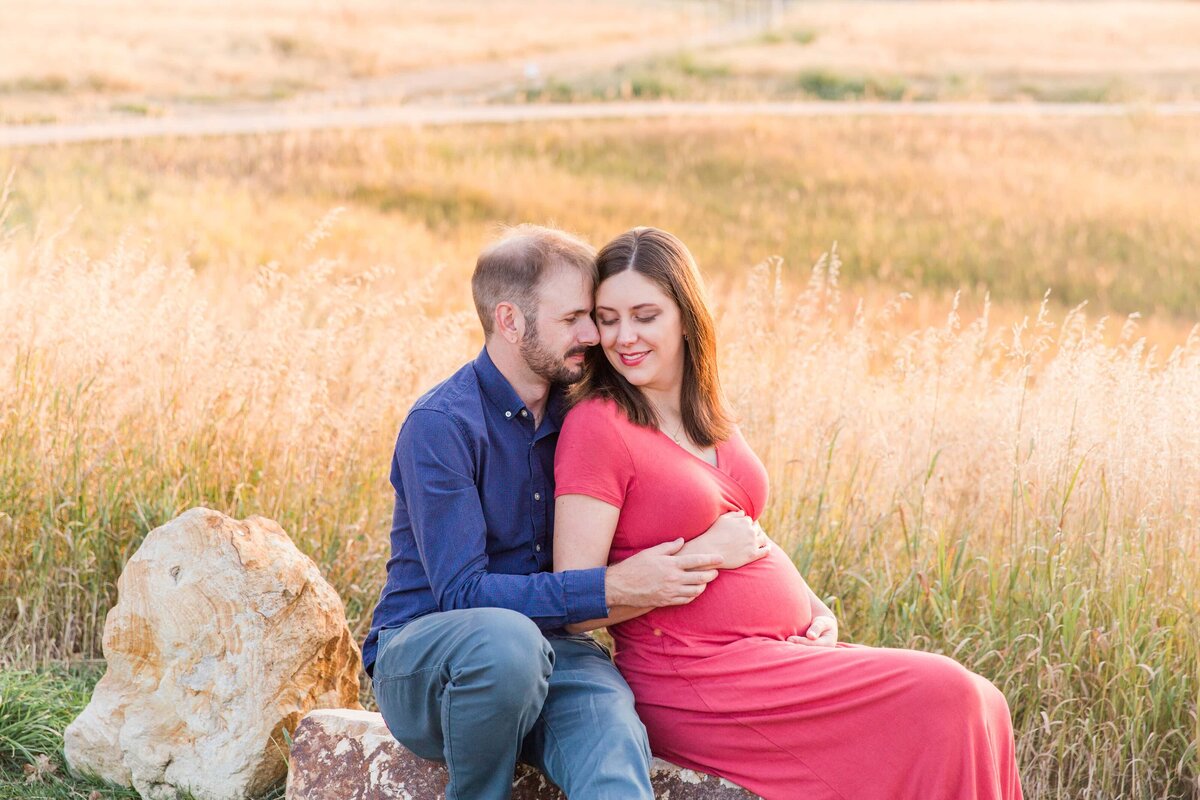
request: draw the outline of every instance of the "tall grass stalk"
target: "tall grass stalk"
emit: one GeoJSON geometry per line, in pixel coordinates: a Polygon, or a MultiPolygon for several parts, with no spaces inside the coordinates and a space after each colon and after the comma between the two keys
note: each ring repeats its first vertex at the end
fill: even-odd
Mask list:
{"type": "MultiPolygon", "coordinates": [[[[791,551],[809,581],[838,610],[847,640],[946,652],[994,681],[1010,699],[1028,797],[1187,798],[1197,794],[1197,672],[1200,650],[1200,334],[1168,353],[1146,348],[1133,321],[1090,320],[1080,308],[1055,321],[1045,307],[1018,325],[995,330],[987,313],[966,322],[953,307],[942,325],[912,329],[899,321],[908,297],[845,314],[836,250],[815,266],[807,286],[792,286],[778,261],[762,265],[719,298],[723,379],[747,437],[767,464],[774,481],[764,526],[791,551]]],[[[363,637],[384,573],[391,499],[386,472],[396,429],[415,396],[471,356],[480,343],[473,318],[440,309],[433,274],[399,291],[302,246],[303,263],[265,265],[237,292],[213,296],[199,289],[191,270],[126,245],[101,258],[48,243],[18,250],[7,241],[0,244],[0,647],[6,661],[27,665],[96,655],[120,569],[147,532],[192,505],[204,504],[234,515],[264,514],[277,519],[340,591],[354,632],[363,637]]]]}

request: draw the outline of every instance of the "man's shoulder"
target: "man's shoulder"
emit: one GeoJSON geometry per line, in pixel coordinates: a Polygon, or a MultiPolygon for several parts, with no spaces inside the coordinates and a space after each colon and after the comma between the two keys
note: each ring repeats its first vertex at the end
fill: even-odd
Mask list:
{"type": "Polygon", "coordinates": [[[482,406],[477,377],[472,365],[469,361],[454,373],[427,391],[413,403],[406,416],[404,425],[416,424],[420,425],[431,424],[435,419],[443,422],[452,420],[460,425],[473,418],[480,416],[482,412],[482,406]],[[434,412],[429,414],[422,412],[434,412]]]}
{"type": "Polygon", "coordinates": [[[420,396],[408,411],[409,418],[417,411],[435,411],[457,417],[470,414],[474,409],[479,407],[479,379],[475,377],[475,370],[469,360],[453,374],[420,396]]]}

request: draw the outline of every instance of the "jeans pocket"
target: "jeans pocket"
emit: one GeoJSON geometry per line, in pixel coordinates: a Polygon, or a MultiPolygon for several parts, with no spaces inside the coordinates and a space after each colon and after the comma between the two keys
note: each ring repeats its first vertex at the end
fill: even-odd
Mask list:
{"type": "Polygon", "coordinates": [[[441,703],[444,687],[439,667],[431,667],[411,673],[396,675],[381,675],[372,683],[376,702],[388,728],[396,739],[415,754],[423,758],[435,760],[443,760],[443,733],[441,721],[441,703]]]}

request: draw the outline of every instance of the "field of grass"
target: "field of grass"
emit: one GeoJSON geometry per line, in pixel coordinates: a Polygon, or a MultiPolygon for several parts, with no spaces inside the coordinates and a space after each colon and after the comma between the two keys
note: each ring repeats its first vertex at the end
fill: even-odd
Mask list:
{"type": "Polygon", "coordinates": [[[196,0],[8,0],[0,12],[0,124],[62,121],[107,114],[134,116],[237,101],[276,101],[307,92],[337,88],[351,82],[420,69],[512,58],[538,58],[549,54],[701,29],[712,22],[694,11],[698,4],[674,2],[507,0],[342,0],[334,4],[309,0],[253,0],[237,3],[196,0]],[[627,24],[636,12],[639,25],[627,24]]]}
{"type": "MultiPolygon", "coordinates": [[[[1200,304],[1200,234],[1193,222],[1200,176],[1197,122],[1135,118],[1099,121],[858,120],[561,124],[108,145],[0,152],[0,171],[16,171],[0,225],[0,652],[9,669],[99,657],[99,637],[121,567],[149,530],[194,505],[276,518],[341,593],[354,634],[363,638],[383,576],[392,499],[385,472],[398,423],[416,395],[473,355],[480,343],[464,280],[497,221],[559,222],[598,243],[634,224],[660,224],[688,241],[710,278],[719,316],[723,378],[748,439],[767,463],[774,487],[764,523],[840,616],[845,640],[946,652],[998,684],[1013,709],[1025,793],[1032,798],[1194,798],[1198,790],[1200,662],[1200,304]]],[[[42,797],[87,797],[91,790],[67,781],[42,797]]],[[[3,766],[19,779],[23,756],[3,766]]]]}
{"type": "Polygon", "coordinates": [[[11,800],[135,800],[140,796],[135,791],[110,786],[101,781],[76,779],[69,775],[61,758],[62,731],[86,705],[96,682],[102,673],[101,666],[93,664],[76,664],[68,667],[61,666],[42,671],[12,670],[0,672],[0,797],[11,800]]]}
{"type": "MultiPolygon", "coordinates": [[[[1200,8],[1185,0],[1080,4],[1068,0],[971,2],[937,0],[779,3],[714,0],[484,2],[480,0],[345,0],[336,4],[285,0],[252,0],[238,4],[180,0],[10,0],[0,12],[0,124],[23,124],[185,113],[241,102],[269,104],[322,95],[324,104],[412,100],[401,89],[352,100],[338,93],[365,82],[401,78],[416,71],[512,60],[535,63],[564,56],[522,87],[480,86],[499,100],[561,101],[625,98],[657,99],[1002,100],[1125,102],[1200,100],[1200,8]],[[635,49],[617,66],[588,56],[608,46],[658,42],[653,58],[635,49]],[[696,45],[703,34],[734,25],[746,32],[722,45],[696,45]],[[768,31],[762,28],[775,8],[787,8],[768,31]]],[[[416,96],[440,96],[436,80],[416,96]]],[[[452,80],[445,91],[465,91],[452,80]]]]}
{"type": "Polygon", "coordinates": [[[943,101],[1020,100],[1063,102],[1195,101],[1200,98],[1200,8],[1194,2],[1110,2],[1081,5],[1074,2],[946,2],[931,0],[897,3],[877,0],[865,2],[792,2],[777,27],[741,42],[662,57],[584,78],[552,82],[529,95],[531,99],[557,101],[622,97],[689,99],[939,100],[943,101]]]}
{"type": "Polygon", "coordinates": [[[843,279],[865,291],[910,292],[919,306],[932,297],[939,310],[961,289],[965,308],[978,310],[987,291],[997,305],[1026,307],[1050,289],[1052,303],[1065,310],[1087,300],[1093,314],[1142,314],[1155,342],[1181,342],[1200,307],[1200,228],[1193,223],[1200,191],[1200,122],[1133,117],[1112,120],[866,119],[567,123],[124,143],[0,152],[0,175],[15,174],[8,222],[19,250],[71,223],[60,242],[101,252],[120,240],[193,266],[197,280],[218,293],[271,261],[285,272],[311,227],[334,207],[343,209],[326,245],[345,269],[387,268],[380,280],[401,288],[417,276],[436,281],[439,297],[456,309],[471,308],[463,277],[498,222],[553,221],[598,241],[648,220],[681,234],[713,276],[734,275],[775,254],[785,258],[790,276],[804,280],[808,267],[836,241],[844,260],[843,279]]]}

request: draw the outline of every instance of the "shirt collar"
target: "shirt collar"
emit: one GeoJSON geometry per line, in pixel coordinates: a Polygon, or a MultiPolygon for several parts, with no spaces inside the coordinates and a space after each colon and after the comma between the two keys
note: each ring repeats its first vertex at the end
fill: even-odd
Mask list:
{"type": "MultiPolygon", "coordinates": [[[[488,401],[508,419],[518,419],[523,411],[530,415],[525,405],[509,382],[494,364],[485,346],[473,362],[478,381],[488,401]]],[[[539,436],[558,431],[564,416],[565,390],[561,386],[553,385],[548,396],[546,412],[541,425],[537,432],[539,436]]]]}

